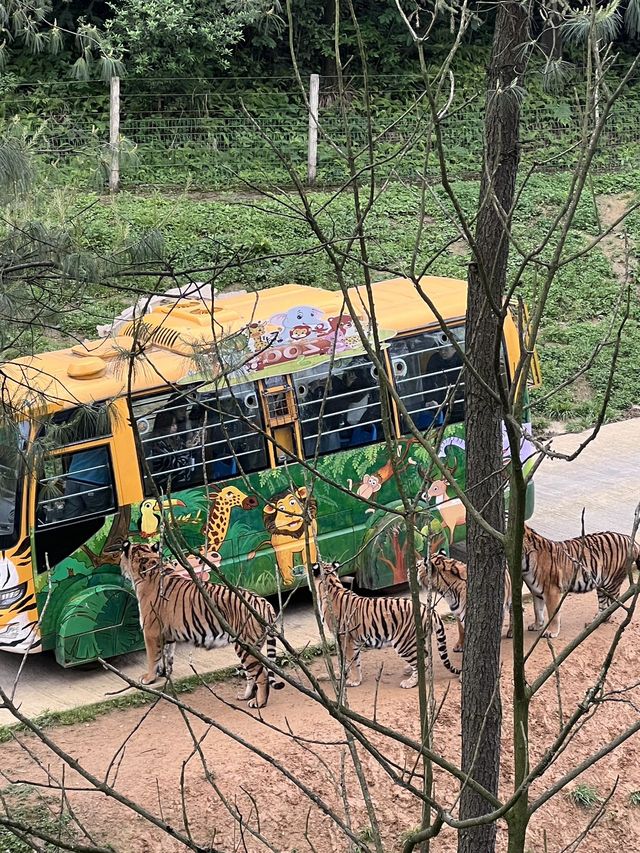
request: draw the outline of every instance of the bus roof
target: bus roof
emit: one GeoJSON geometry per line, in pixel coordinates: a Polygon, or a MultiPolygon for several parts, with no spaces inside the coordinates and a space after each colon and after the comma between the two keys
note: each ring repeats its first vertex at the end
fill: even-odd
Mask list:
{"type": "MultiPolygon", "coordinates": [[[[341,291],[294,284],[288,284],[252,293],[242,291],[219,294],[214,299],[212,324],[211,303],[200,299],[169,299],[144,315],[144,335],[140,335],[141,327],[130,321],[119,326],[115,335],[105,339],[87,340],[70,348],[17,359],[2,367],[4,403],[19,409],[42,408],[53,410],[108,400],[124,393],[129,386],[135,392],[161,387],[168,382],[178,382],[194,369],[193,353],[229,336],[255,323],[268,324],[297,306],[311,307],[331,318],[347,312],[341,291]],[[130,357],[135,335],[138,341],[145,337],[144,356],[130,357]],[[128,369],[133,360],[134,370],[128,369]]],[[[433,325],[438,320],[409,279],[397,278],[373,284],[372,289],[378,325],[399,334],[433,325]]],[[[465,318],[467,283],[457,279],[424,276],[420,284],[440,315],[450,322],[465,318]]],[[[355,313],[367,318],[369,302],[366,288],[359,285],[348,290],[355,313]]]]}

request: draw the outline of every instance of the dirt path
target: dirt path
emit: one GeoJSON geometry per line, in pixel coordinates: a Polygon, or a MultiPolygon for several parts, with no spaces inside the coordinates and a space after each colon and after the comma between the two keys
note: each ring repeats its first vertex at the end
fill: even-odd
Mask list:
{"type": "MultiPolygon", "coordinates": [[[[180,776],[185,761],[185,797],[189,824],[195,839],[224,851],[268,849],[245,833],[244,843],[220,796],[256,828],[258,810],[260,830],[279,851],[313,850],[304,838],[307,831],[318,853],[355,849],[331,820],[309,804],[307,798],[275,768],[220,731],[195,720],[192,725],[219,792],[208,785],[201,762],[192,756],[193,742],[178,711],[164,703],[152,709],[134,709],[113,713],[90,724],[52,730],[56,741],[99,777],[104,775],[122,743],[127,744],[112,767],[109,779],[124,793],[174,825],[183,828],[180,776]]],[[[343,734],[322,707],[288,687],[273,695],[261,722],[252,714],[231,709],[238,685],[227,683],[216,687],[219,698],[203,688],[185,700],[212,717],[216,723],[270,753],[343,816],[345,811],[331,778],[340,778],[343,734]],[[312,742],[295,741],[285,729],[312,742]]],[[[584,853],[599,853],[615,842],[621,851],[640,848],[640,809],[629,804],[629,793],[640,788],[640,741],[635,737],[579,780],[591,785],[604,798],[619,777],[618,786],[598,825],[579,849],[584,853]]],[[[414,737],[417,732],[417,692],[399,689],[403,666],[392,651],[366,653],[364,660],[365,683],[348,694],[354,709],[370,716],[376,706],[377,720],[414,737]],[[383,667],[377,692],[376,672],[383,667]]],[[[170,853],[185,849],[101,795],[71,790],[70,802],[91,827],[96,840],[109,841],[118,853],[170,853]]],[[[581,729],[558,760],[532,789],[534,799],[545,787],[635,720],[640,713],[630,702],[640,703],[640,689],[629,692],[626,702],[608,703],[581,729]]],[[[417,824],[419,815],[409,794],[393,784],[367,754],[362,759],[384,834],[386,851],[399,850],[403,833],[417,824]]],[[[577,808],[563,793],[542,808],[532,821],[528,847],[529,853],[560,853],[579,833],[594,814],[577,808]]],[[[616,627],[607,624],[591,637],[562,670],[561,689],[565,717],[574,709],[596,672],[616,627]]],[[[437,694],[444,702],[434,735],[438,749],[451,761],[459,760],[459,685],[437,664],[437,694]]],[[[534,702],[530,735],[534,758],[539,758],[559,728],[556,684],[549,682],[534,702]]],[[[608,682],[609,689],[635,682],[639,669],[640,625],[636,621],[625,634],[608,682]]],[[[12,779],[24,782],[43,781],[45,776],[17,744],[0,747],[2,766],[12,779]]],[[[556,649],[578,631],[595,608],[595,596],[572,597],[565,603],[562,635],[556,649]]],[[[508,698],[510,675],[509,646],[505,641],[503,787],[509,790],[512,718],[508,698]]],[[[347,768],[350,819],[355,832],[362,832],[368,823],[356,780],[347,768]]],[[[411,763],[411,757],[403,747],[378,737],[374,741],[400,767],[411,763]]],[[[453,805],[456,787],[449,777],[436,769],[436,786],[439,798],[453,805]]],[[[550,661],[550,649],[540,642],[530,661],[530,676],[550,661]]],[[[445,830],[432,848],[439,853],[453,853],[457,844],[454,832],[445,830]]],[[[24,738],[31,749],[59,773],[59,760],[30,737],[24,738]]],[[[499,851],[506,850],[506,832],[499,829],[499,851]]],[[[451,647],[455,628],[447,627],[451,647]]],[[[79,784],[69,773],[67,785],[79,784]]]]}

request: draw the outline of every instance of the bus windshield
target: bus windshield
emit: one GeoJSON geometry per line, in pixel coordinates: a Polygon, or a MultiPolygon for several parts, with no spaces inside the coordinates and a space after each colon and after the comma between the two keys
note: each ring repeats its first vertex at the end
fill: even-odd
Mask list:
{"type": "Polygon", "coordinates": [[[24,422],[18,425],[10,424],[0,426],[0,549],[4,549],[16,543],[19,532],[19,502],[21,491],[20,485],[22,480],[23,456],[26,445],[29,428],[28,423],[24,422]]]}

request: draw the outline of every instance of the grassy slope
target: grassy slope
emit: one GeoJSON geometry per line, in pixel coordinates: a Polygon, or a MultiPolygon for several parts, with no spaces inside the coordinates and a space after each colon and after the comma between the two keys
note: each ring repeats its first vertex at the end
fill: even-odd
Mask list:
{"type": "MultiPolygon", "coordinates": [[[[81,241],[98,250],[110,248],[115,242],[155,228],[163,233],[165,253],[173,259],[176,268],[213,267],[222,243],[224,253],[237,252],[250,260],[242,267],[220,277],[215,286],[265,287],[293,281],[313,285],[331,286],[334,277],[329,262],[304,223],[278,214],[273,202],[256,199],[203,200],[158,195],[145,198],[124,193],[111,203],[84,196],[73,203],[79,207],[95,201],[89,217],[82,217],[81,241]]],[[[620,284],[610,262],[617,242],[612,240],[604,251],[600,248],[561,271],[553,288],[539,346],[544,376],[543,392],[574,374],[606,330],[620,284]]],[[[378,279],[402,272],[413,252],[418,220],[419,190],[397,184],[390,186],[377,201],[367,225],[371,263],[378,269],[378,279]]],[[[539,424],[552,419],[568,420],[574,428],[592,422],[606,385],[609,347],[576,385],[539,406],[535,415],[539,424]]],[[[564,196],[568,183],[566,175],[538,176],[523,193],[514,228],[521,247],[528,248],[538,240],[564,196]]],[[[640,376],[635,368],[640,356],[640,312],[635,288],[632,318],[626,327],[609,417],[623,417],[631,405],[640,401],[640,376]]],[[[425,225],[419,255],[424,263],[454,232],[448,220],[449,204],[440,190],[427,198],[425,225]]],[[[124,298],[101,291],[99,299],[66,317],[64,331],[92,334],[95,324],[111,317],[124,298]]],[[[585,191],[569,240],[569,251],[579,248],[597,233],[597,218],[592,195],[585,191]]],[[[352,203],[347,196],[332,200],[322,218],[326,228],[338,237],[348,232],[353,220],[352,203]]],[[[469,255],[463,242],[433,260],[429,273],[464,277],[469,255]]],[[[595,194],[614,194],[640,188],[640,174],[599,176],[595,180],[595,194]]],[[[478,190],[476,182],[461,182],[454,185],[465,210],[474,211],[478,190]]],[[[628,223],[631,239],[640,236],[640,215],[631,216],[628,223]]],[[[346,275],[351,282],[361,281],[361,272],[355,263],[346,264],[346,275]]],[[[527,279],[523,294],[531,300],[536,282],[532,272],[527,279]]],[[[312,197],[315,204],[327,202],[331,196],[319,192],[312,197]]],[[[193,275],[196,280],[209,277],[204,273],[193,275]]]]}

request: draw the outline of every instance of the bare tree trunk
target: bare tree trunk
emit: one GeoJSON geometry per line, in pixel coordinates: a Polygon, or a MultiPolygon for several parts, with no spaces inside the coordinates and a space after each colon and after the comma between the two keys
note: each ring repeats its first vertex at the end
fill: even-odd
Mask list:
{"type": "MultiPolygon", "coordinates": [[[[467,353],[479,376],[466,374],[467,487],[470,500],[494,529],[503,530],[501,410],[490,390],[498,391],[500,379],[499,358],[502,324],[499,311],[505,289],[509,242],[509,215],[514,197],[519,158],[519,93],[512,88],[519,83],[527,22],[527,7],[516,0],[505,0],[498,6],[491,62],[488,72],[485,124],[485,148],[476,236],[478,254],[470,265],[467,316],[467,353]]],[[[468,516],[467,526],[468,600],[462,691],[462,769],[492,793],[498,794],[501,724],[501,704],[499,688],[500,652],[505,559],[503,544],[468,516]]],[[[460,830],[458,853],[484,853],[495,849],[496,823],[460,830]]],[[[485,799],[466,786],[460,800],[460,819],[475,817],[491,810],[485,799]]]]}

